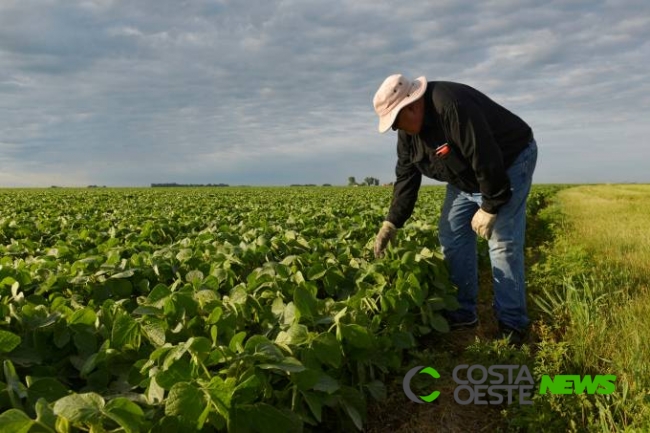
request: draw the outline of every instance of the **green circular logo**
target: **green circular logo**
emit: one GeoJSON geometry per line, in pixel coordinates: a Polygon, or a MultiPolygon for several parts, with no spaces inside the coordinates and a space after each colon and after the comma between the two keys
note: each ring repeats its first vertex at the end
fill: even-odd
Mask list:
{"type": "Polygon", "coordinates": [[[436,379],[440,378],[440,375],[434,368],[430,367],[417,366],[408,371],[404,378],[403,383],[403,388],[404,392],[409,399],[417,403],[429,403],[434,401],[440,395],[440,391],[434,391],[428,395],[424,396],[418,396],[414,393],[412,391],[410,387],[410,383],[413,377],[417,374],[427,374],[432,377],[436,379]]]}

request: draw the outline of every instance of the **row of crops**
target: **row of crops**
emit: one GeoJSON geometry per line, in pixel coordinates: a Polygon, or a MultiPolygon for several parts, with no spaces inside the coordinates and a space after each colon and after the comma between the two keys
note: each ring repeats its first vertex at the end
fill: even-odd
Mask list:
{"type": "Polygon", "coordinates": [[[435,227],[445,189],[432,187],[421,190],[416,213],[399,235],[399,244],[380,260],[373,259],[372,245],[393,193],[387,188],[281,188],[42,190],[13,190],[0,193],[0,431],[15,432],[120,431],[183,431],[286,432],[325,428],[333,430],[363,429],[367,404],[386,395],[385,378],[399,370],[404,357],[422,335],[449,330],[440,312],[457,304],[438,250],[435,227]]]}

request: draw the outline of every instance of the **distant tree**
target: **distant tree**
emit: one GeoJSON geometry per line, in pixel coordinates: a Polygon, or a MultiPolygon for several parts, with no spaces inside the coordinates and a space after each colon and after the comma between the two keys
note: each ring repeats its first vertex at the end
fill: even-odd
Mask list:
{"type": "Polygon", "coordinates": [[[364,180],[364,184],[370,186],[380,185],[379,184],[379,179],[372,177],[366,177],[364,180]]]}
{"type": "Polygon", "coordinates": [[[348,178],[348,186],[352,186],[357,185],[357,184],[356,180],[354,176],[352,176],[348,178]]]}
{"type": "Polygon", "coordinates": [[[324,187],[331,187],[332,185],[328,183],[325,183],[321,185],[324,187]]]}
{"type": "Polygon", "coordinates": [[[172,183],[153,183],[152,182],[151,187],[228,187],[229,185],[224,183],[214,184],[209,183],[207,184],[179,184],[175,182],[172,183]]]}

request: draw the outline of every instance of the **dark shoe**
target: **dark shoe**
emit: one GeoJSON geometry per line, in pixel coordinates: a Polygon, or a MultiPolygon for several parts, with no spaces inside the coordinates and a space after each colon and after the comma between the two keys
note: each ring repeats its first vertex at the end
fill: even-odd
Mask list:
{"type": "Polygon", "coordinates": [[[477,327],[479,322],[477,317],[471,318],[460,316],[451,311],[444,311],[443,315],[447,321],[451,330],[468,329],[477,327]]]}
{"type": "Polygon", "coordinates": [[[478,318],[474,318],[473,320],[455,321],[449,321],[450,329],[452,330],[467,329],[476,328],[478,325],[478,318]]]}
{"type": "Polygon", "coordinates": [[[497,335],[496,337],[498,340],[505,339],[512,345],[519,346],[525,342],[527,335],[526,331],[517,329],[503,323],[499,321],[497,335]]]}

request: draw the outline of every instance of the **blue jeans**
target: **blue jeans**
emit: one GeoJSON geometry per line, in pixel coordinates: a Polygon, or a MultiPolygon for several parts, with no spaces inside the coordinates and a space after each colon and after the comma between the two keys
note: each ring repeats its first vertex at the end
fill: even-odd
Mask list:
{"type": "MultiPolygon", "coordinates": [[[[524,245],[526,221],[526,200],[531,188],[533,174],[537,158],[537,145],[533,139],[529,146],[522,151],[507,171],[511,184],[512,198],[499,209],[492,235],[488,242],[492,273],[494,296],[493,308],[498,321],[513,328],[523,330],[529,323],[527,312],[524,267],[524,245]]],[[[447,185],[445,200],[439,222],[439,237],[443,255],[449,267],[452,281],[458,288],[458,298],[460,309],[450,313],[452,321],[469,321],[477,317],[478,277],[477,237],[471,226],[471,220],[481,204],[482,198],[480,193],[466,193],[451,185],[447,185]]]]}

